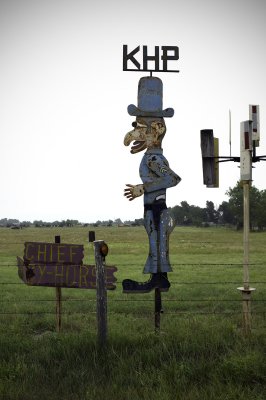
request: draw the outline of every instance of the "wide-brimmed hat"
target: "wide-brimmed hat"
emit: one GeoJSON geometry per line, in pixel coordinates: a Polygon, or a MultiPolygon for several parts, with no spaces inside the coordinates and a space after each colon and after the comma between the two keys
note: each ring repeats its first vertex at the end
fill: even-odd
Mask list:
{"type": "Polygon", "coordinates": [[[162,106],[163,100],[163,84],[161,80],[157,77],[143,77],[139,80],[138,89],[138,107],[132,104],[128,105],[128,112],[131,116],[154,117],[172,117],[174,114],[174,108],[166,108],[164,111],[162,106]]]}

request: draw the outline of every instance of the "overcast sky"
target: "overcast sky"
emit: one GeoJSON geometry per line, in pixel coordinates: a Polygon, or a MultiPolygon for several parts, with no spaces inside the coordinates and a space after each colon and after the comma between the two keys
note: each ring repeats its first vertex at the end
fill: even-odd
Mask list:
{"type": "MultiPolygon", "coordinates": [[[[266,58],[265,53],[266,31],[266,4],[264,0],[184,0],[145,0],[113,0],[108,1],[68,0],[0,0],[0,138],[1,148],[0,165],[0,218],[16,218],[22,221],[39,219],[50,221],[70,218],[85,222],[119,218],[123,220],[141,218],[143,214],[143,197],[130,202],[122,195],[126,183],[136,184],[141,182],[138,174],[142,153],[131,155],[129,148],[123,146],[124,135],[130,130],[134,118],[127,114],[127,105],[137,103],[137,90],[139,78],[148,74],[141,72],[122,72],[122,45],[127,44],[130,49],[147,44],[149,52],[154,52],[154,46],[179,46],[180,58],[175,66],[180,70],[180,74],[166,73],[157,74],[164,83],[163,108],[172,107],[175,111],[174,117],[166,119],[167,131],[163,144],[164,153],[172,169],[183,179],[179,185],[167,190],[167,204],[172,207],[184,200],[203,208],[209,199],[217,206],[228,197],[224,193],[235,185],[241,174],[236,163],[220,164],[220,189],[208,189],[203,186],[200,144],[200,129],[211,128],[220,140],[220,155],[229,155],[229,108],[232,112],[232,154],[238,156],[240,147],[239,142],[240,122],[249,119],[249,104],[260,104],[261,144],[257,152],[262,155],[266,154],[265,118],[266,114],[266,58]]],[[[265,190],[266,163],[260,162],[253,171],[254,186],[265,190]]]]}

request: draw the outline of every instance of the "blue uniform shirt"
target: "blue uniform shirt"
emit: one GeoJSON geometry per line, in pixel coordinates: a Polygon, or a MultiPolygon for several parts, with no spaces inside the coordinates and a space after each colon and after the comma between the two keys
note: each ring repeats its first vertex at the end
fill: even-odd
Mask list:
{"type": "Polygon", "coordinates": [[[163,150],[158,148],[148,149],[145,153],[142,159],[139,170],[139,174],[142,181],[144,185],[144,205],[153,204],[156,199],[160,196],[160,198],[166,198],[166,189],[172,187],[176,185],[180,182],[181,178],[173,171],[169,168],[169,164],[167,160],[163,155],[163,150]]]}

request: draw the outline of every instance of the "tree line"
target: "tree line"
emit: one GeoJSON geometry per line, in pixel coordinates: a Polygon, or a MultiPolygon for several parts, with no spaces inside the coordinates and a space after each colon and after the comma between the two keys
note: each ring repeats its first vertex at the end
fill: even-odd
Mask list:
{"type": "MultiPolygon", "coordinates": [[[[228,197],[228,201],[223,201],[217,208],[212,201],[206,201],[206,206],[202,208],[198,206],[190,205],[187,201],[183,201],[179,204],[169,209],[176,225],[195,226],[228,225],[234,226],[241,230],[243,223],[243,189],[240,181],[234,187],[228,189],[226,193],[228,197]]],[[[82,223],[77,220],[69,219],[61,221],[47,222],[40,220],[36,220],[32,222],[28,221],[20,221],[16,219],[10,219],[4,218],[0,220],[0,226],[4,227],[19,228],[32,226],[39,227],[54,227],[93,226],[139,226],[144,224],[143,218],[121,222],[120,217],[115,220],[99,221],[88,223],[82,223]]],[[[250,186],[250,223],[251,229],[255,229],[262,230],[266,228],[266,190],[259,190],[254,186],[250,186]]]]}
{"type": "MultiPolygon", "coordinates": [[[[183,201],[178,205],[172,208],[171,212],[176,224],[181,225],[207,226],[219,224],[222,225],[231,225],[241,229],[243,226],[243,190],[241,182],[237,182],[234,188],[229,188],[226,194],[230,199],[227,201],[223,201],[216,209],[212,201],[207,201],[204,208],[188,204],[187,201],[183,201]]],[[[266,228],[266,190],[259,190],[254,186],[250,186],[250,225],[251,229],[255,229],[262,230],[266,228]]]]}

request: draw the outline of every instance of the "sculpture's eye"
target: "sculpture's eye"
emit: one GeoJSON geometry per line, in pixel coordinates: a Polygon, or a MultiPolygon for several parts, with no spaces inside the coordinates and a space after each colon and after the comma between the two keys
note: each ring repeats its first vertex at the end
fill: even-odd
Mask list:
{"type": "Polygon", "coordinates": [[[137,128],[147,128],[147,125],[139,123],[138,121],[136,124],[137,128]]]}

